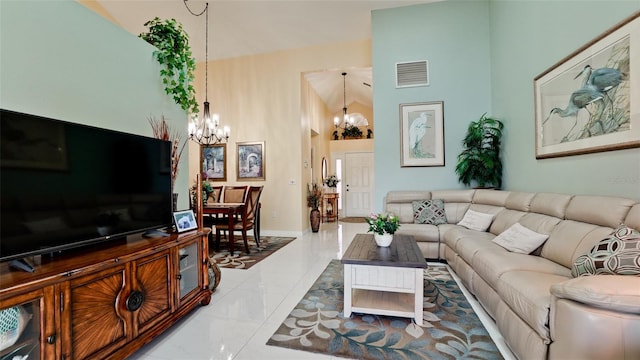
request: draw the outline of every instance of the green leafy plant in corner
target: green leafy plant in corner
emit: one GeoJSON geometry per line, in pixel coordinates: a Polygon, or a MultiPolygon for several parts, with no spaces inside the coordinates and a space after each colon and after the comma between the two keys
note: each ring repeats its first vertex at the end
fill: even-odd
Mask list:
{"type": "Polygon", "coordinates": [[[474,180],[480,188],[492,186],[500,189],[502,183],[502,163],[500,155],[502,132],[504,124],[499,120],[487,117],[485,112],[479,120],[471,122],[468,128],[467,133],[463,141],[463,151],[458,155],[456,168],[455,170],[458,176],[460,182],[469,187],[474,180]]]}
{"type": "Polygon", "coordinates": [[[174,19],[161,20],[157,17],[152,20],[146,22],[144,26],[149,28],[149,32],[143,32],[138,36],[158,48],[153,53],[156,59],[163,67],[160,72],[161,77],[167,94],[172,96],[174,100],[181,108],[189,113],[194,114],[198,114],[198,105],[195,96],[195,90],[192,85],[194,79],[195,63],[189,44],[189,38],[187,33],[183,29],[182,25],[174,19]]]}

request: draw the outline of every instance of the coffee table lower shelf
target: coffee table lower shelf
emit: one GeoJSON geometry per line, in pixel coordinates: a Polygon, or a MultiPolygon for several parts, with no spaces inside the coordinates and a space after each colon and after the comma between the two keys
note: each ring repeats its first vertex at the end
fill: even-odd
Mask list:
{"type": "Polygon", "coordinates": [[[416,316],[414,308],[414,294],[372,290],[352,289],[352,303],[351,312],[391,316],[414,318],[416,316]]]}

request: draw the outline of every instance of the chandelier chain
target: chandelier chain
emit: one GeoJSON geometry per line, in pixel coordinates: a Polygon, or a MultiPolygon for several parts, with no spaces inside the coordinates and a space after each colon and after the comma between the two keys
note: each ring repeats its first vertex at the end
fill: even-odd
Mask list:
{"type": "Polygon", "coordinates": [[[190,139],[202,145],[210,145],[222,143],[227,141],[229,137],[229,127],[225,125],[224,129],[219,126],[219,115],[215,114],[211,117],[209,112],[208,91],[208,60],[209,10],[209,3],[205,2],[205,7],[200,13],[196,13],[191,10],[186,2],[189,0],[183,0],[185,6],[190,13],[195,16],[205,15],[205,97],[203,117],[200,121],[196,115],[189,124],[189,135],[190,139]]]}

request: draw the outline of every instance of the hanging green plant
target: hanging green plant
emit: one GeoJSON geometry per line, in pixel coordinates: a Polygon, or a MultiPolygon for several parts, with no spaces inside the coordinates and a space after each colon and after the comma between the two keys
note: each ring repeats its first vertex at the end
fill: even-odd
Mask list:
{"type": "Polygon", "coordinates": [[[188,35],[183,29],[182,25],[174,19],[161,20],[157,17],[152,20],[146,22],[144,26],[149,28],[149,32],[140,33],[138,36],[154,46],[158,49],[153,54],[158,62],[164,67],[160,72],[166,93],[172,96],[175,102],[184,110],[191,114],[198,114],[198,107],[195,95],[195,90],[192,85],[194,79],[195,63],[188,41],[188,35]]]}

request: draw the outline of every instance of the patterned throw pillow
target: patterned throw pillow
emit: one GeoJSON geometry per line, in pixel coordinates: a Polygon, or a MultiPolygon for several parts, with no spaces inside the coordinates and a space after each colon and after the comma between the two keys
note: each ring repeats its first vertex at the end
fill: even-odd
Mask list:
{"type": "Polygon", "coordinates": [[[412,203],[413,207],[414,223],[419,224],[431,224],[433,225],[446,224],[447,222],[446,214],[444,208],[444,204],[443,200],[439,199],[433,199],[435,200],[413,201],[412,203]]]}
{"type": "Polygon", "coordinates": [[[608,237],[600,241],[597,245],[592,248],[590,252],[577,258],[572,266],[571,273],[573,277],[593,275],[604,275],[609,274],[616,275],[633,275],[640,276],[640,232],[623,225],[621,225],[608,237]]]}

